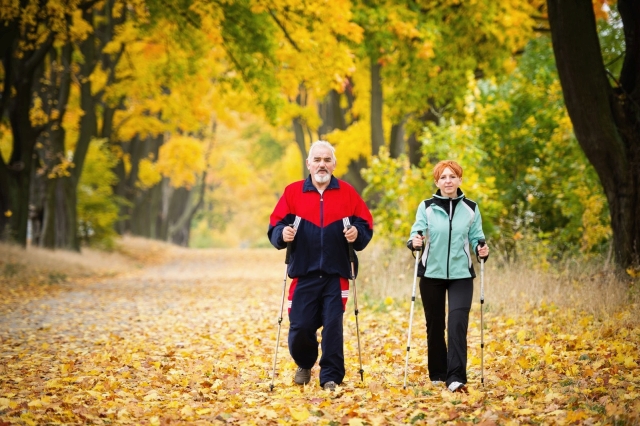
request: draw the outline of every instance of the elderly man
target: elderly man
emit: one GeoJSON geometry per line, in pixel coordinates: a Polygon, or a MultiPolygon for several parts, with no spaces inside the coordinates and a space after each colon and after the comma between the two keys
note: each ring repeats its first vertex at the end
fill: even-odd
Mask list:
{"type": "Polygon", "coordinates": [[[371,214],[366,205],[352,186],[332,176],[336,163],[335,150],[327,141],[316,141],[310,148],[306,164],[310,174],[308,178],[288,185],[270,217],[268,236],[272,244],[279,249],[285,249],[288,243],[292,244],[288,274],[292,279],[288,296],[290,325],[288,341],[290,354],[298,366],[294,380],[296,384],[302,385],[310,382],[312,369],[318,357],[317,330],[323,326],[322,333],[319,382],[321,387],[332,391],[343,380],[345,373],[343,347],[343,316],[349,291],[349,279],[351,272],[348,246],[351,242],[355,250],[363,250],[373,236],[373,222],[371,214]],[[291,225],[299,222],[297,228],[291,225]]]}

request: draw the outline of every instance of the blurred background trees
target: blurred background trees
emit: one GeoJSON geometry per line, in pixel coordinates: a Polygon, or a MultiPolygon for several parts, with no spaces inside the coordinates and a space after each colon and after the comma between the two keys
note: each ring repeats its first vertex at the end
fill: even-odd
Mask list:
{"type": "Polygon", "coordinates": [[[0,221],[1,239],[79,251],[83,244],[111,247],[114,235],[128,233],[189,246],[264,246],[269,214],[286,183],[306,176],[305,160],[310,143],[322,137],[337,146],[337,174],[356,187],[374,210],[377,239],[402,246],[419,202],[434,192],[430,168],[442,158],[457,159],[465,168],[463,190],[480,204],[487,234],[504,263],[532,255],[542,267],[567,257],[603,254],[625,268],[637,263],[640,247],[638,170],[640,98],[638,40],[640,15],[631,1],[583,2],[580,17],[554,1],[531,0],[489,1],[284,1],[244,0],[228,2],[193,0],[166,3],[153,0],[24,0],[2,6],[0,40],[2,50],[0,120],[0,221]],[[596,84],[603,95],[586,106],[584,97],[596,84]]]}

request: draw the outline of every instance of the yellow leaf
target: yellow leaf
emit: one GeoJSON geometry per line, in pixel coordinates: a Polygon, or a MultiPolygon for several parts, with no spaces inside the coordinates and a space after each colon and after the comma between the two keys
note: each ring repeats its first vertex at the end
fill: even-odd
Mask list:
{"type": "Polygon", "coordinates": [[[517,363],[519,364],[521,368],[525,369],[529,369],[530,368],[530,364],[526,357],[525,357],[522,356],[517,359],[517,363]]]}
{"type": "Polygon", "coordinates": [[[294,419],[298,421],[305,421],[310,415],[309,411],[304,407],[300,409],[293,407],[289,407],[289,409],[290,413],[293,418],[294,419]]]}
{"type": "Polygon", "coordinates": [[[358,418],[351,418],[348,423],[349,425],[350,426],[363,426],[364,424],[362,420],[358,418]]]}
{"type": "Polygon", "coordinates": [[[6,217],[10,217],[12,216],[12,212],[11,210],[7,210],[7,212],[6,210],[4,214],[5,216],[6,217]]]}
{"type": "Polygon", "coordinates": [[[633,368],[638,366],[638,364],[634,361],[633,357],[629,356],[630,357],[625,357],[624,362],[625,369],[626,368],[633,368]]]}
{"type": "Polygon", "coordinates": [[[393,298],[389,296],[387,296],[384,301],[384,304],[387,306],[389,306],[393,304],[393,298]]]}
{"type": "Polygon", "coordinates": [[[160,424],[160,420],[158,416],[154,416],[150,418],[149,421],[152,426],[159,426],[160,424]]]}
{"type": "Polygon", "coordinates": [[[191,406],[185,405],[180,411],[181,415],[182,415],[186,417],[193,415],[194,411],[191,406]]]}
{"type": "Polygon", "coordinates": [[[210,408],[205,408],[196,410],[197,415],[203,415],[208,414],[212,411],[211,410],[210,408]]]}
{"type": "Polygon", "coordinates": [[[44,406],[40,400],[33,400],[28,403],[28,405],[29,407],[34,408],[40,408],[44,406]]]}
{"type": "Polygon", "coordinates": [[[20,415],[20,419],[24,422],[30,426],[34,426],[37,424],[31,417],[33,416],[29,413],[24,413],[20,415]]]}
{"type": "Polygon", "coordinates": [[[589,416],[586,412],[578,410],[579,411],[571,411],[567,412],[566,421],[568,423],[578,422],[587,419],[589,416]]]}

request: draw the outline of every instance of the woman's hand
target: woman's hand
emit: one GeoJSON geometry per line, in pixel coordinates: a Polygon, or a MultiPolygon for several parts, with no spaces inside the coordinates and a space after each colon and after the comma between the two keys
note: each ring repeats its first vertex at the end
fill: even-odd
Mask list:
{"type": "Polygon", "coordinates": [[[489,254],[489,248],[487,244],[486,244],[482,246],[483,247],[478,246],[478,256],[481,258],[486,258],[489,254]]]}
{"type": "Polygon", "coordinates": [[[413,248],[416,250],[420,249],[423,245],[424,240],[425,236],[415,235],[412,240],[413,248]]]}

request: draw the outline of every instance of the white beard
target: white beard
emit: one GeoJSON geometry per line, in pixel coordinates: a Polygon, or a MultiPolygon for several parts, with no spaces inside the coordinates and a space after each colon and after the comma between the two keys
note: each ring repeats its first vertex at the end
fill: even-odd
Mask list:
{"type": "Polygon", "coordinates": [[[330,178],[331,180],[331,175],[329,174],[321,175],[317,173],[314,176],[314,178],[317,183],[321,183],[321,184],[329,182],[330,178]]]}

